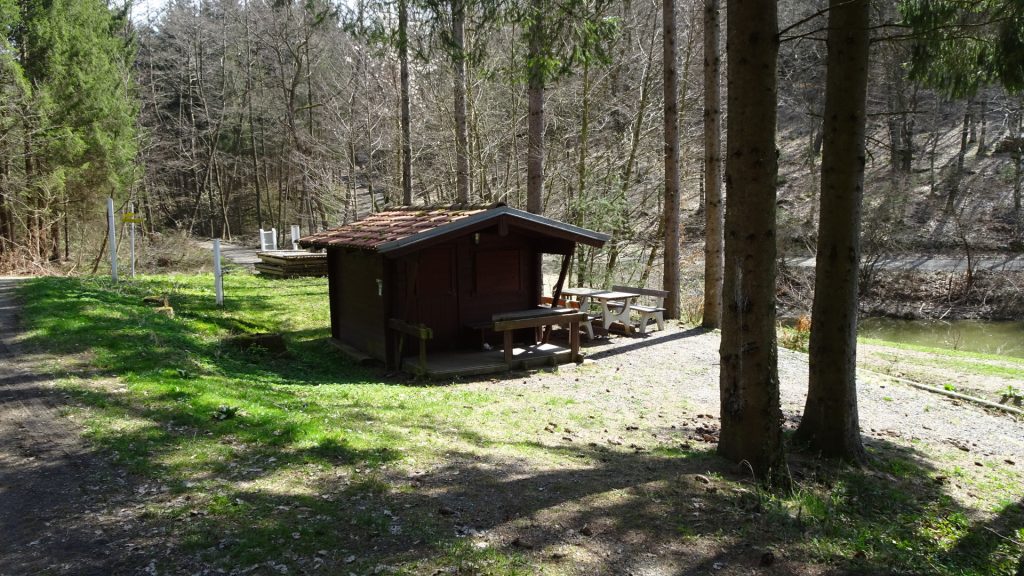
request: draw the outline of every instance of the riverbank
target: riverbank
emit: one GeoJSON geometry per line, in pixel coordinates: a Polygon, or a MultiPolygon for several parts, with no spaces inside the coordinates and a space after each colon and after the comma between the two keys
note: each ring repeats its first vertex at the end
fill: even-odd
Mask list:
{"type": "MultiPolygon", "coordinates": [[[[1024,271],[1004,271],[976,270],[970,273],[964,270],[954,271],[873,269],[861,272],[860,317],[881,317],[911,320],[1018,320],[1024,317],[1024,271]]],[[[814,269],[785,267],[780,270],[779,295],[780,315],[796,317],[809,313],[812,304],[814,269]]]]}

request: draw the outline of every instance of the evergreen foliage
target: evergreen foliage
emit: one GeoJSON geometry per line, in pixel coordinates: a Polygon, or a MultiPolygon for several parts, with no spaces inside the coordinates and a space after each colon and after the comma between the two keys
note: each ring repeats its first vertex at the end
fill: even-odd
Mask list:
{"type": "Polygon", "coordinates": [[[905,0],[901,6],[903,21],[914,30],[914,41],[911,57],[911,78],[941,90],[950,97],[961,98],[972,96],[983,86],[997,84],[1012,92],[1024,91],[1024,3],[1019,0],[985,0],[974,2],[965,2],[957,0],[905,0]]]}
{"type": "Polygon", "coordinates": [[[112,11],[99,0],[6,0],[0,3],[0,28],[5,36],[0,78],[0,124],[6,137],[0,143],[3,149],[3,193],[0,204],[7,226],[0,226],[0,252],[21,251],[26,258],[60,258],[60,239],[63,235],[66,255],[71,220],[79,223],[101,196],[125,194],[135,176],[137,97],[129,73],[134,57],[133,41],[128,35],[125,14],[112,11]]]}

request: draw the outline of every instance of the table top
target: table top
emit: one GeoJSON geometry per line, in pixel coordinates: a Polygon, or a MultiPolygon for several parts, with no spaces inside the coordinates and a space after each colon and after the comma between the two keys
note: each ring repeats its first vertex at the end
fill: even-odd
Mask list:
{"type": "Polygon", "coordinates": [[[606,292],[607,290],[583,287],[570,287],[562,290],[562,295],[575,296],[590,296],[592,295],[606,292]]]}
{"type": "Polygon", "coordinates": [[[563,290],[561,294],[571,296],[588,297],[597,300],[623,300],[642,296],[640,294],[620,291],[612,291],[600,289],[581,287],[571,287],[563,290]]]}
{"type": "Polygon", "coordinates": [[[642,295],[629,292],[613,291],[603,291],[596,294],[591,294],[590,297],[596,300],[624,300],[641,296],[642,295]]]}
{"type": "Polygon", "coordinates": [[[537,308],[517,311],[503,312],[492,315],[492,321],[503,321],[525,319],[547,316],[562,315],[571,314],[579,311],[569,308],[557,308],[539,307],[537,308]]]}

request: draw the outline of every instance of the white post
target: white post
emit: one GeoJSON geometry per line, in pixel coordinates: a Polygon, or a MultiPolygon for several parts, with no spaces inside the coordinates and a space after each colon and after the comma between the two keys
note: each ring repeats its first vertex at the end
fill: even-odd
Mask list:
{"type": "Polygon", "coordinates": [[[293,250],[299,250],[298,240],[300,236],[300,225],[291,225],[291,241],[293,250]]]}
{"type": "Polygon", "coordinates": [[[115,224],[115,214],[114,210],[113,199],[108,197],[107,201],[108,223],[108,241],[110,252],[111,274],[112,280],[118,282],[117,257],[116,237],[115,224]]]}
{"type": "Polygon", "coordinates": [[[260,241],[261,251],[277,251],[277,235],[276,228],[272,228],[271,230],[267,231],[260,229],[260,241]]]}
{"type": "Polygon", "coordinates": [[[216,303],[219,307],[223,305],[223,278],[221,266],[221,243],[220,239],[214,239],[213,242],[214,274],[216,298],[216,303]]]}
{"type": "Polygon", "coordinates": [[[136,226],[135,221],[136,217],[134,213],[134,204],[129,202],[129,211],[132,215],[132,220],[130,224],[130,274],[131,278],[135,278],[135,236],[136,226]]]}

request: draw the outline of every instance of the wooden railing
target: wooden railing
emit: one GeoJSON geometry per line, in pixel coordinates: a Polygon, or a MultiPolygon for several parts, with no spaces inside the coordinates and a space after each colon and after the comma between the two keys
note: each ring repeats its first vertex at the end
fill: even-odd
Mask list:
{"type": "Polygon", "coordinates": [[[419,339],[419,357],[418,370],[419,374],[424,374],[427,370],[427,366],[426,351],[427,341],[433,338],[433,333],[431,329],[424,325],[413,325],[402,320],[391,318],[388,324],[389,328],[395,331],[396,340],[395,367],[401,371],[402,365],[402,358],[405,336],[411,336],[419,339]]]}

